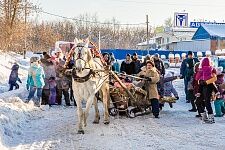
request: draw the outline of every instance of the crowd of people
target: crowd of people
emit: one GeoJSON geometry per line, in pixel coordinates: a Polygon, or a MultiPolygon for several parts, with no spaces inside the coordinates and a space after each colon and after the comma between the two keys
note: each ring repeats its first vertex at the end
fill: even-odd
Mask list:
{"type": "MultiPolygon", "coordinates": [[[[216,100],[214,101],[216,117],[221,117],[225,112],[224,101],[225,87],[223,69],[220,67],[214,68],[212,63],[210,57],[205,57],[200,60],[193,57],[193,52],[189,51],[187,54],[187,58],[182,61],[179,76],[174,76],[173,72],[168,72],[166,73],[163,62],[160,58],[159,54],[157,53],[152,56],[148,55],[145,58],[143,62],[138,59],[137,53],[133,53],[133,55],[127,54],[125,59],[120,65],[112,53],[103,53],[103,58],[107,66],[110,65],[113,71],[122,73],[124,77],[123,82],[132,82],[126,75],[133,75],[142,78],[143,84],[147,78],[148,87],[145,89],[148,93],[148,98],[151,102],[152,111],[155,118],[159,118],[159,112],[164,106],[164,101],[159,101],[166,97],[174,97],[177,101],[179,98],[178,94],[173,86],[172,81],[179,78],[184,80],[186,99],[186,103],[191,103],[192,109],[188,110],[191,112],[199,112],[196,116],[201,118],[204,123],[214,123],[214,115],[212,107],[212,100],[216,100]]],[[[64,65],[67,56],[63,56],[62,50],[58,48],[54,51],[54,55],[51,56],[44,51],[42,60],[35,57],[30,58],[30,65],[27,82],[27,90],[29,90],[29,94],[27,100],[27,102],[34,98],[35,91],[37,93],[37,97],[34,101],[36,105],[61,105],[63,96],[64,97],[66,106],[71,106],[71,101],[73,101],[76,106],[73,96],[72,85],[72,77],[64,73],[64,65]]],[[[10,87],[9,91],[15,87],[16,89],[20,88],[16,81],[22,82],[18,76],[19,65],[15,63],[12,68],[9,80],[10,87]]],[[[74,63],[72,59],[69,66],[71,69],[74,63]]],[[[169,107],[173,107],[171,102],[169,107]]]]}
{"type": "Polygon", "coordinates": [[[212,62],[210,57],[205,57],[200,60],[193,58],[193,54],[190,50],[188,53],[188,58],[185,59],[182,63],[180,71],[182,79],[183,77],[184,79],[185,90],[186,96],[186,101],[187,103],[191,103],[192,107],[193,108],[188,111],[193,112],[198,112],[197,116],[195,117],[200,117],[204,123],[211,123],[209,124],[215,123],[213,110],[212,107],[212,101],[214,101],[215,109],[215,113],[216,111],[215,117],[221,117],[223,116],[225,112],[224,101],[224,93],[225,95],[224,88],[224,80],[223,67],[216,67],[218,68],[213,67],[213,62],[212,62]]]}
{"type": "MultiPolygon", "coordinates": [[[[60,105],[62,104],[62,100],[64,97],[66,106],[71,106],[71,101],[73,101],[75,106],[76,105],[75,101],[73,97],[72,84],[72,78],[71,76],[64,73],[64,66],[66,58],[67,57],[63,55],[61,48],[56,48],[53,54],[54,55],[51,55],[45,52],[43,52],[43,58],[35,57],[31,57],[30,60],[30,67],[28,71],[28,76],[27,80],[26,87],[29,92],[26,102],[33,100],[36,106],[45,105],[50,105],[48,106],[56,105],[60,105]],[[36,92],[36,97],[35,95],[36,92]]],[[[8,90],[13,90],[14,85],[16,90],[19,88],[19,84],[18,86],[17,82],[18,81],[22,83],[19,77],[18,76],[18,72],[19,66],[16,62],[12,68],[12,70],[9,79],[10,89],[8,90]]],[[[69,67],[73,67],[72,60],[69,65],[69,67]]]]}

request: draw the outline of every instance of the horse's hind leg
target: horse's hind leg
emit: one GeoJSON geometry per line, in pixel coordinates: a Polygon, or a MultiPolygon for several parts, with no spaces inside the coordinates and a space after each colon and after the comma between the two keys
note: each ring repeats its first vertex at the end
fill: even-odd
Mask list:
{"type": "Polygon", "coordinates": [[[110,101],[109,92],[109,87],[106,86],[104,90],[102,91],[103,97],[104,112],[104,124],[109,124],[110,123],[109,116],[109,110],[108,112],[109,104],[109,99],[110,101]]]}
{"type": "Polygon", "coordinates": [[[94,100],[93,104],[94,102],[95,112],[95,120],[93,122],[94,124],[98,124],[100,119],[99,111],[98,106],[98,102],[96,96],[95,95],[94,100]]]}
{"type": "Polygon", "coordinates": [[[91,95],[88,99],[86,104],[86,108],[84,114],[84,119],[83,117],[84,121],[84,125],[86,128],[87,124],[87,120],[89,113],[90,107],[92,106],[95,95],[91,95]]]}

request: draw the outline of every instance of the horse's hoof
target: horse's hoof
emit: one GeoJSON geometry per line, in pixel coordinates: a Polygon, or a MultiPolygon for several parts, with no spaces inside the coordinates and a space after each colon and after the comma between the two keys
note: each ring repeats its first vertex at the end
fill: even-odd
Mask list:
{"type": "Polygon", "coordinates": [[[84,130],[78,130],[78,134],[84,134],[84,130]]]}
{"type": "Polygon", "coordinates": [[[99,124],[99,121],[93,121],[93,124],[99,124]]]}
{"type": "Polygon", "coordinates": [[[109,121],[104,121],[104,124],[107,125],[111,122],[109,121]]]}

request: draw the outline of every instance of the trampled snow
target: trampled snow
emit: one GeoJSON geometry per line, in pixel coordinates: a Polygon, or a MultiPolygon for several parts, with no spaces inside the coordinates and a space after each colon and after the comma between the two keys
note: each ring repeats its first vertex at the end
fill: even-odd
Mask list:
{"type": "MultiPolygon", "coordinates": [[[[184,150],[190,149],[195,150],[212,150],[225,149],[225,117],[215,118],[216,124],[202,124],[200,119],[195,117],[196,113],[187,112],[191,108],[190,104],[185,103],[183,80],[177,80],[173,82],[179,94],[180,99],[175,103],[173,108],[171,108],[166,104],[162,111],[160,113],[160,119],[156,119],[151,115],[139,116],[133,119],[119,116],[114,117],[110,117],[110,125],[104,125],[102,119],[102,103],[99,103],[101,115],[100,124],[92,124],[94,117],[94,111],[92,107],[88,120],[88,125],[85,129],[85,135],[77,135],[77,116],[75,107],[55,106],[49,108],[48,106],[39,108],[35,107],[32,102],[27,104],[23,102],[29,93],[24,87],[24,85],[18,90],[7,92],[0,94],[0,149],[25,150],[47,150],[51,149],[56,150],[104,150],[122,150],[126,149],[143,150],[177,150],[175,149],[184,150]]],[[[173,71],[178,74],[178,69],[171,69],[168,71],[173,71]]],[[[26,74],[24,70],[24,78],[26,74]]],[[[2,84],[7,83],[2,81],[2,84]]],[[[2,76],[0,80],[4,79],[2,76]]]]}

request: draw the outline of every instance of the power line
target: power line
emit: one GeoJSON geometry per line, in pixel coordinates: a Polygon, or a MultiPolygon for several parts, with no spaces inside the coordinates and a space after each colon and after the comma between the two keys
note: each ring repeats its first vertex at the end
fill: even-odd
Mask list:
{"type": "Polygon", "coordinates": [[[213,5],[209,4],[211,5],[201,4],[197,4],[181,3],[173,3],[159,2],[155,2],[143,1],[127,0],[113,0],[115,1],[127,3],[131,3],[144,4],[160,5],[164,5],[179,6],[188,6],[203,7],[225,7],[225,5],[213,5]]]}
{"type": "Polygon", "coordinates": [[[97,24],[107,25],[111,24],[112,25],[117,25],[132,26],[136,26],[145,25],[146,23],[129,24],[127,23],[128,24],[124,23],[106,23],[95,21],[91,21],[80,19],[70,17],[66,17],[61,15],[56,14],[41,10],[42,9],[36,9],[37,11],[38,12],[49,15],[65,19],[70,20],[82,22],[97,24]]]}

